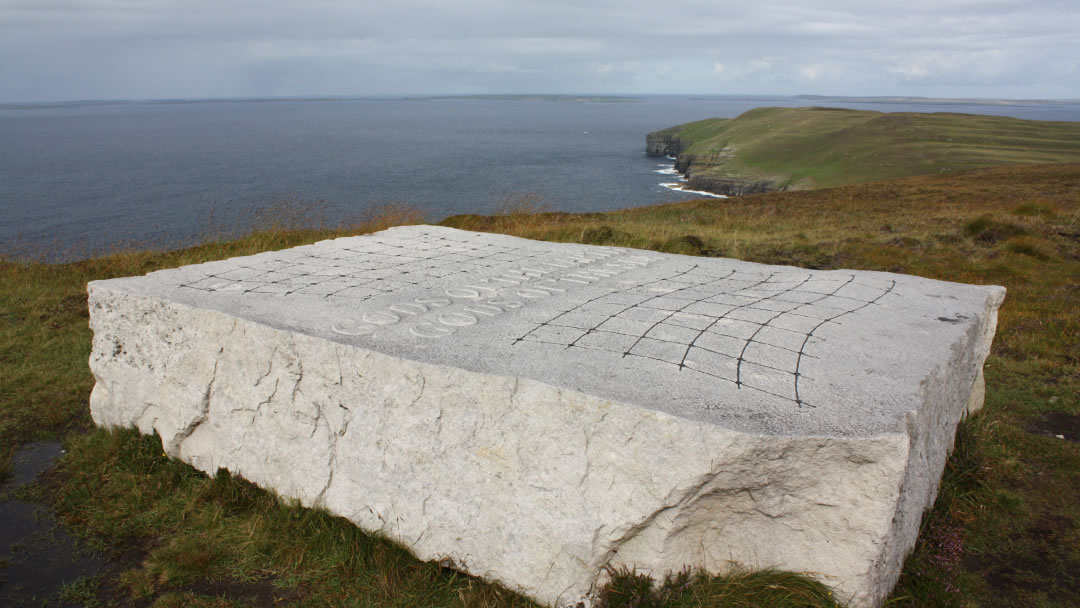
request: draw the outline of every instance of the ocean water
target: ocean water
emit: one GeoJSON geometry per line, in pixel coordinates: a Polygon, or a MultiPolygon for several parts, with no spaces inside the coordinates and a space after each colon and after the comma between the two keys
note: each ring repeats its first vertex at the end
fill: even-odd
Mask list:
{"type": "MultiPolygon", "coordinates": [[[[55,257],[79,257],[134,243],[164,248],[192,244],[209,232],[244,230],[256,210],[291,200],[312,209],[312,217],[334,224],[386,203],[406,203],[423,210],[431,222],[459,213],[492,213],[516,200],[533,200],[552,210],[597,211],[684,200],[701,196],[664,187],[676,180],[669,161],[644,155],[645,133],[673,125],[714,116],[730,117],[758,106],[827,105],[820,101],[783,97],[700,97],[650,96],[623,99],[527,98],[462,98],[65,104],[0,108],[0,252],[23,257],[47,250],[55,257]]],[[[888,111],[951,111],[1011,115],[1023,118],[1080,120],[1080,105],[951,106],[837,102],[829,105],[888,111]]]]}

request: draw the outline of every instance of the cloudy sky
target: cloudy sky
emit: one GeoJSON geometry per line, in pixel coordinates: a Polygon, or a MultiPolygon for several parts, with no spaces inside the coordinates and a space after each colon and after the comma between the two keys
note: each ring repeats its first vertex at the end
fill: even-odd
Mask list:
{"type": "Polygon", "coordinates": [[[262,96],[529,93],[630,93],[892,95],[1025,98],[1080,98],[1080,0],[810,0],[785,2],[706,0],[514,0],[0,0],[0,102],[87,99],[201,98],[262,96]]]}

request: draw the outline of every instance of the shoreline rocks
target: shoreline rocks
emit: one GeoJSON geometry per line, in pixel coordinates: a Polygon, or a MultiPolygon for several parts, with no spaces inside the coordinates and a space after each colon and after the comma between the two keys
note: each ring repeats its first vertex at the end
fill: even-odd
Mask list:
{"type": "Polygon", "coordinates": [[[687,179],[687,189],[728,196],[735,196],[776,191],[785,189],[785,179],[781,177],[770,177],[762,179],[747,178],[734,175],[721,175],[725,162],[734,155],[734,150],[721,151],[716,157],[707,161],[685,153],[686,146],[675,131],[666,130],[647,134],[646,139],[646,154],[653,156],[662,156],[676,159],[673,167],[687,179]]]}

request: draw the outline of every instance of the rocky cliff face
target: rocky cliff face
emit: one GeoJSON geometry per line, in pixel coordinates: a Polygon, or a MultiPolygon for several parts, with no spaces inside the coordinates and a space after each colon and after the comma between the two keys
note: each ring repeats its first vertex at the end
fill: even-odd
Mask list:
{"type": "Polygon", "coordinates": [[[681,143],[677,135],[663,132],[650,133],[646,137],[646,153],[650,155],[678,157],[681,150],[681,143]]]}
{"type": "Polygon", "coordinates": [[[708,157],[702,157],[685,153],[689,145],[681,140],[677,132],[659,131],[646,135],[646,153],[655,156],[675,157],[674,168],[686,177],[689,189],[709,192],[729,196],[760,193],[785,189],[784,184],[786,180],[778,175],[754,179],[731,175],[724,175],[722,169],[735,155],[735,149],[730,146],[708,157]]]}

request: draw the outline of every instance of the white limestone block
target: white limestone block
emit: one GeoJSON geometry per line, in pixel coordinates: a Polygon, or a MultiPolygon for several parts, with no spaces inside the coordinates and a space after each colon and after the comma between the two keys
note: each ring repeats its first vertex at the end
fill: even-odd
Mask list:
{"type": "Polygon", "coordinates": [[[982,404],[982,371],[1005,290],[860,270],[821,271],[603,247],[549,243],[428,226],[416,226],[88,285],[93,342],[91,412],[98,425],[159,433],[166,452],[211,475],[222,467],[276,493],[335,513],[402,543],[420,557],[496,581],[553,606],[573,606],[594,596],[610,567],[627,566],[658,576],[690,566],[720,572],[734,563],[811,573],[856,606],[878,606],[891,590],[915,542],[922,513],[932,504],[959,419],[982,404]]]}

